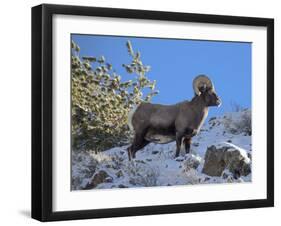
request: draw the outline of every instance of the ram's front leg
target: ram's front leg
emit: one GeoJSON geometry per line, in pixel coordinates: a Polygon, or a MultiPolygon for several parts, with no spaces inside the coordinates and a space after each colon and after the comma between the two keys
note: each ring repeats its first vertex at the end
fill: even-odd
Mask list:
{"type": "Polygon", "coordinates": [[[183,141],[185,148],[186,154],[190,153],[190,148],[192,139],[187,137],[185,137],[183,141]]]}
{"type": "Polygon", "coordinates": [[[195,129],[191,129],[189,128],[187,129],[186,129],[185,133],[186,133],[184,137],[183,141],[185,148],[185,150],[187,154],[190,153],[190,148],[193,135],[194,137],[198,132],[199,131],[195,129]]]}
{"type": "Polygon", "coordinates": [[[176,151],[175,158],[179,156],[181,146],[182,140],[184,133],[180,132],[177,132],[176,135],[176,151]]]}

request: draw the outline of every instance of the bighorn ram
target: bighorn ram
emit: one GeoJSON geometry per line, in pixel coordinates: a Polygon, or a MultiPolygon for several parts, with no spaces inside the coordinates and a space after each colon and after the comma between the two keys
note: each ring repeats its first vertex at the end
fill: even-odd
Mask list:
{"type": "Polygon", "coordinates": [[[134,131],[134,137],[132,145],[127,148],[129,159],[135,158],[136,152],[144,147],[151,142],[163,144],[176,140],[176,152],[175,157],[179,156],[181,144],[183,142],[185,146],[186,153],[189,153],[191,141],[191,138],[198,133],[208,113],[208,106],[218,106],[222,103],[215,91],[212,81],[206,75],[198,75],[193,81],[193,87],[195,95],[191,101],[185,101],[172,105],[165,105],[146,103],[142,103],[130,112],[128,118],[128,122],[130,129],[134,131]]]}

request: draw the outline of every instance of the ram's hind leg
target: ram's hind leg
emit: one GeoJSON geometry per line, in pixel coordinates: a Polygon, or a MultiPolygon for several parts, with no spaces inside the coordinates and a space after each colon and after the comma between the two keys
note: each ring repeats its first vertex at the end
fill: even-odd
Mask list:
{"type": "Polygon", "coordinates": [[[129,161],[131,161],[132,157],[132,145],[127,148],[128,156],[129,161]]]}
{"type": "Polygon", "coordinates": [[[140,150],[150,143],[150,142],[144,139],[141,144],[140,142],[139,144],[135,146],[133,154],[133,158],[137,157],[136,156],[136,152],[139,150],[140,150]]]}
{"type": "Polygon", "coordinates": [[[143,133],[140,133],[135,135],[134,140],[132,144],[127,150],[128,150],[128,156],[130,161],[131,159],[136,157],[136,152],[144,147],[148,144],[150,143],[150,142],[144,139],[144,137],[143,133]]]}

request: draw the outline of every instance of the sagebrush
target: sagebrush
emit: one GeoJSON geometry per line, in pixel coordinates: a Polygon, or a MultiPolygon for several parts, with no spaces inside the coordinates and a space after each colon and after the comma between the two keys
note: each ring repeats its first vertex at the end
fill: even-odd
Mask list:
{"type": "Polygon", "coordinates": [[[243,133],[246,135],[247,135],[251,136],[252,132],[252,125],[251,114],[251,110],[247,109],[241,111],[241,114],[239,118],[233,118],[230,116],[224,118],[224,125],[227,131],[233,134],[236,134],[243,133]]]}
{"type": "Polygon", "coordinates": [[[127,125],[127,117],[128,113],[133,106],[145,101],[150,101],[152,97],[158,93],[155,89],[156,81],[149,80],[145,73],[150,72],[150,66],[144,65],[141,59],[140,52],[134,52],[130,41],[127,41],[126,46],[132,61],[128,64],[123,64],[124,69],[124,73],[132,74],[132,79],[124,81],[121,76],[115,72],[112,65],[106,61],[104,56],[97,57],[89,56],[80,56],[80,47],[72,40],[71,72],[72,80],[72,145],[74,150],[94,150],[97,152],[105,150],[114,146],[122,145],[128,142],[129,132],[127,125]]]}

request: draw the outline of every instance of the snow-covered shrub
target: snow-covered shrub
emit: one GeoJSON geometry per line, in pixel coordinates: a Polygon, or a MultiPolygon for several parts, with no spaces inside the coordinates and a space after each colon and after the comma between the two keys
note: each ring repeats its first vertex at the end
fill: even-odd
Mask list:
{"type": "Polygon", "coordinates": [[[187,154],[185,157],[185,159],[183,163],[184,170],[189,171],[187,170],[193,169],[197,169],[197,168],[199,165],[201,161],[201,158],[202,157],[191,154],[187,154]]]}
{"type": "Polygon", "coordinates": [[[231,101],[230,104],[232,112],[239,112],[244,110],[246,108],[244,108],[239,104],[234,101],[231,101]]]}
{"type": "Polygon", "coordinates": [[[72,155],[72,166],[71,171],[72,169],[71,182],[71,189],[74,190],[82,189],[84,185],[85,185],[95,172],[97,168],[98,164],[98,161],[93,158],[88,152],[82,153],[73,152],[72,155]]]}
{"type": "Polygon", "coordinates": [[[112,163],[114,164],[114,168],[117,169],[119,169],[123,166],[124,156],[120,156],[119,154],[115,153],[114,153],[112,157],[112,163]]]}
{"type": "Polygon", "coordinates": [[[226,115],[223,122],[225,127],[227,131],[233,134],[238,134],[243,133],[250,136],[252,133],[252,125],[251,114],[251,110],[247,109],[240,112],[238,113],[240,114],[232,114],[226,115]]]}
{"type": "Polygon", "coordinates": [[[187,170],[186,169],[185,174],[188,179],[188,183],[191,184],[197,184],[201,183],[203,178],[202,174],[197,171],[196,169],[191,168],[187,170]]]}
{"type": "Polygon", "coordinates": [[[248,135],[251,135],[252,133],[252,124],[251,111],[244,111],[241,116],[241,119],[237,126],[237,127],[241,128],[242,131],[248,135]]]}
{"type": "Polygon", "coordinates": [[[159,169],[148,165],[143,162],[137,163],[139,162],[132,162],[128,164],[127,169],[127,174],[129,178],[129,183],[135,186],[150,187],[159,185],[157,183],[157,182],[159,175],[159,169]]]}

